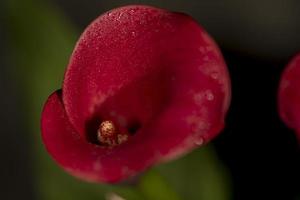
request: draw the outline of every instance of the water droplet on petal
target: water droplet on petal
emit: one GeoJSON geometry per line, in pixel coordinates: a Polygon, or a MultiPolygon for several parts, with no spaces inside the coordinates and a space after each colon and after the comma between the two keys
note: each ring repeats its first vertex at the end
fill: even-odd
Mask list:
{"type": "Polygon", "coordinates": [[[212,92],[211,91],[207,91],[206,94],[206,98],[208,101],[212,101],[214,98],[214,96],[212,92]]]}
{"type": "Polygon", "coordinates": [[[196,139],[194,143],[198,146],[204,145],[203,144],[204,142],[203,138],[200,138],[196,139]]]}
{"type": "Polygon", "coordinates": [[[216,80],[217,78],[218,80],[218,74],[219,73],[215,72],[211,74],[211,77],[216,80]]]}

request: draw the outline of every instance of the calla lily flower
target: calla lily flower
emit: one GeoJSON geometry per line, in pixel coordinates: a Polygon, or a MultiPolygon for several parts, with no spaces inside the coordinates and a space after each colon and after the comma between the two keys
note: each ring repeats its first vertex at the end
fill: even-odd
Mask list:
{"type": "Polygon", "coordinates": [[[279,112],[280,116],[289,128],[294,129],[297,133],[298,138],[300,139],[300,53],[294,57],[288,64],[285,69],[282,75],[279,88],[278,97],[278,104],[279,112]]]}
{"type": "Polygon", "coordinates": [[[93,21],[82,34],[75,47],[66,70],[61,90],[54,92],[48,99],[44,106],[41,122],[42,138],[48,152],[61,167],[71,174],[86,181],[97,182],[115,183],[137,174],[156,164],[177,158],[208,142],[218,134],[224,127],[224,119],[229,106],[230,98],[230,81],[226,65],[219,49],[214,41],[200,25],[188,15],[169,11],[148,6],[135,5],[122,7],[106,12],[93,21]]]}

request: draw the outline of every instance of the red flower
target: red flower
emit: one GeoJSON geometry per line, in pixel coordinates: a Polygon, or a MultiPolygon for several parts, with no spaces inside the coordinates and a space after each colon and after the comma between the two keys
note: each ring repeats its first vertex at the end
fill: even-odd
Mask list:
{"type": "Polygon", "coordinates": [[[96,19],[84,32],[80,38],[71,57],[64,79],[62,92],[58,91],[51,95],[45,105],[42,115],[42,135],[45,146],[53,158],[67,171],[73,175],[88,181],[105,182],[116,182],[136,174],[154,164],[176,158],[211,139],[221,131],[224,125],[224,118],[229,105],[230,97],[230,84],[227,69],[217,45],[205,31],[190,17],[186,15],[146,6],[126,6],[107,12],[96,19]]]}
{"type": "Polygon", "coordinates": [[[279,85],[278,102],[279,112],[282,119],[289,127],[295,130],[298,134],[299,140],[300,138],[300,53],[292,59],[287,66],[284,71],[281,78],[280,87],[279,85]]]}

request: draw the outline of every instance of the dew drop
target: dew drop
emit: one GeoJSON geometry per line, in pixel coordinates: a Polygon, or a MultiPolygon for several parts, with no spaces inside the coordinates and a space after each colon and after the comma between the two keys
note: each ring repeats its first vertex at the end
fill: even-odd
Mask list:
{"type": "Polygon", "coordinates": [[[119,13],[117,20],[120,20],[122,16],[124,13],[119,13]]]}
{"type": "Polygon", "coordinates": [[[216,80],[217,78],[218,80],[218,73],[217,72],[213,72],[211,75],[212,78],[216,80]]]}
{"type": "Polygon", "coordinates": [[[202,53],[205,53],[205,48],[203,47],[199,47],[199,51],[202,53]]]}
{"type": "Polygon", "coordinates": [[[207,91],[206,94],[206,98],[208,101],[212,101],[214,98],[214,96],[212,92],[211,91],[207,91]]]}
{"type": "Polygon", "coordinates": [[[204,139],[202,138],[197,138],[199,139],[195,140],[194,144],[195,142],[195,145],[199,146],[203,145],[204,141],[204,139]]]}
{"type": "Polygon", "coordinates": [[[207,56],[206,55],[203,59],[203,61],[209,61],[209,57],[207,56]]]}

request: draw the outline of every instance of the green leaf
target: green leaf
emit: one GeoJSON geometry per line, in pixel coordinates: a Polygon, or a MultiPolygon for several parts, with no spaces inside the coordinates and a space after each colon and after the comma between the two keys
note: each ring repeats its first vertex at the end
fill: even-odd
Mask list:
{"type": "Polygon", "coordinates": [[[172,186],[184,199],[195,200],[227,200],[231,199],[231,183],[226,169],[218,159],[214,151],[212,146],[206,146],[200,148],[185,156],[177,160],[158,166],[157,169],[166,179],[172,186]]]}
{"type": "Polygon", "coordinates": [[[138,186],[140,190],[148,200],[179,200],[181,199],[178,195],[174,190],[159,173],[154,170],[150,170],[142,177],[138,186]]]}

